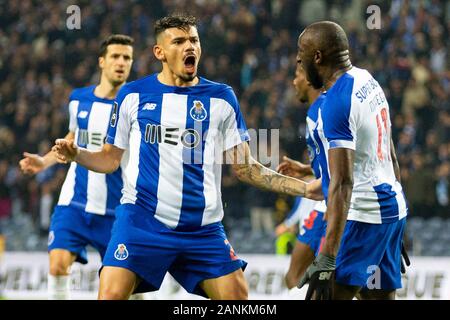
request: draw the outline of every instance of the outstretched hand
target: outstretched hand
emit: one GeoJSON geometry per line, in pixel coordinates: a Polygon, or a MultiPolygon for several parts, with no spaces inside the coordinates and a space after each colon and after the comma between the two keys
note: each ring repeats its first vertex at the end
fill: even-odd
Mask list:
{"type": "Polygon", "coordinates": [[[300,179],[306,176],[311,175],[311,169],[310,165],[306,165],[298,161],[291,159],[287,156],[283,156],[283,161],[277,166],[276,171],[282,174],[299,179],[300,179]]]}
{"type": "Polygon", "coordinates": [[[61,139],[57,139],[54,146],[52,147],[52,151],[55,152],[56,156],[57,162],[60,163],[66,164],[72,161],[74,161],[75,157],[79,154],[79,148],[75,145],[74,140],[61,139]]]}
{"type": "Polygon", "coordinates": [[[25,174],[34,174],[38,173],[43,170],[45,166],[45,162],[43,157],[42,157],[37,154],[33,154],[26,152],[23,153],[24,159],[20,160],[19,164],[21,171],[25,174]]]}

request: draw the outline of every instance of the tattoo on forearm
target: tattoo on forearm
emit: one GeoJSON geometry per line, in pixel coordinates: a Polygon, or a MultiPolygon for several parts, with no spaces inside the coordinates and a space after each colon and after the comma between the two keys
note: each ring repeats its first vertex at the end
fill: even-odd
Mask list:
{"type": "Polygon", "coordinates": [[[294,195],[305,194],[306,184],[288,177],[284,176],[257,163],[253,163],[255,164],[240,165],[237,171],[240,178],[246,182],[259,188],[267,190],[290,195],[294,195]]]}

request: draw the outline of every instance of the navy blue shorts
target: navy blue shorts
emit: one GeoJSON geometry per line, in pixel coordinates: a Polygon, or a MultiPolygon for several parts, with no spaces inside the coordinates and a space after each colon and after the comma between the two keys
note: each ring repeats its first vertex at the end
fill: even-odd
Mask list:
{"type": "Polygon", "coordinates": [[[49,230],[48,247],[48,251],[55,249],[65,249],[77,255],[76,261],[84,264],[88,263],[86,246],[90,245],[96,249],[103,259],[111,234],[111,230],[114,223],[115,217],[111,215],[101,215],[89,213],[79,209],[68,206],[56,206],[53,213],[49,230]]]}
{"type": "Polygon", "coordinates": [[[124,204],[116,208],[116,221],[113,227],[111,239],[103,261],[103,266],[121,267],[130,270],[138,275],[142,280],[134,293],[146,292],[158,290],[167,272],[169,272],[186,291],[206,297],[206,293],[200,288],[199,283],[204,280],[220,277],[240,269],[244,270],[247,263],[237,257],[232,247],[228,241],[222,223],[211,224],[194,231],[179,231],[168,228],[149,213],[134,204],[124,204]]]}
{"type": "Polygon", "coordinates": [[[392,223],[378,224],[372,224],[355,221],[347,221],[342,238],[340,247],[336,261],[336,282],[341,284],[387,290],[393,290],[401,288],[401,246],[406,220],[404,217],[403,219],[392,223]]]}
{"type": "Polygon", "coordinates": [[[299,234],[297,236],[297,240],[309,246],[313,252],[317,255],[320,249],[321,243],[326,231],[326,220],[324,220],[324,213],[316,210],[312,210],[308,218],[304,220],[301,226],[299,234]]]}

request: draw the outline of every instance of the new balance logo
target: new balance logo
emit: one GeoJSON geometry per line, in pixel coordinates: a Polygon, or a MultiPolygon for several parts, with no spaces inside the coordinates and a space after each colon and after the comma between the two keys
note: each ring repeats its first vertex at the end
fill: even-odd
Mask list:
{"type": "Polygon", "coordinates": [[[82,111],[80,111],[78,115],[78,118],[83,119],[87,117],[88,115],[88,111],[84,110],[82,111]]]}
{"type": "Polygon", "coordinates": [[[146,103],[143,108],[143,110],[155,110],[155,109],[157,105],[156,103],[146,103]]]}
{"type": "Polygon", "coordinates": [[[331,278],[331,276],[332,272],[321,272],[319,275],[319,280],[330,280],[331,278]]]}

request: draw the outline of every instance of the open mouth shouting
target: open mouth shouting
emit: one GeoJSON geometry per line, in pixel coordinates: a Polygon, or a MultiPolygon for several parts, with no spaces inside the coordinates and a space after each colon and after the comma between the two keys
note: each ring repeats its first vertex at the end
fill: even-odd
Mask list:
{"type": "Polygon", "coordinates": [[[193,54],[188,54],[184,59],[184,64],[186,72],[191,74],[195,73],[196,65],[196,56],[193,54]]]}

